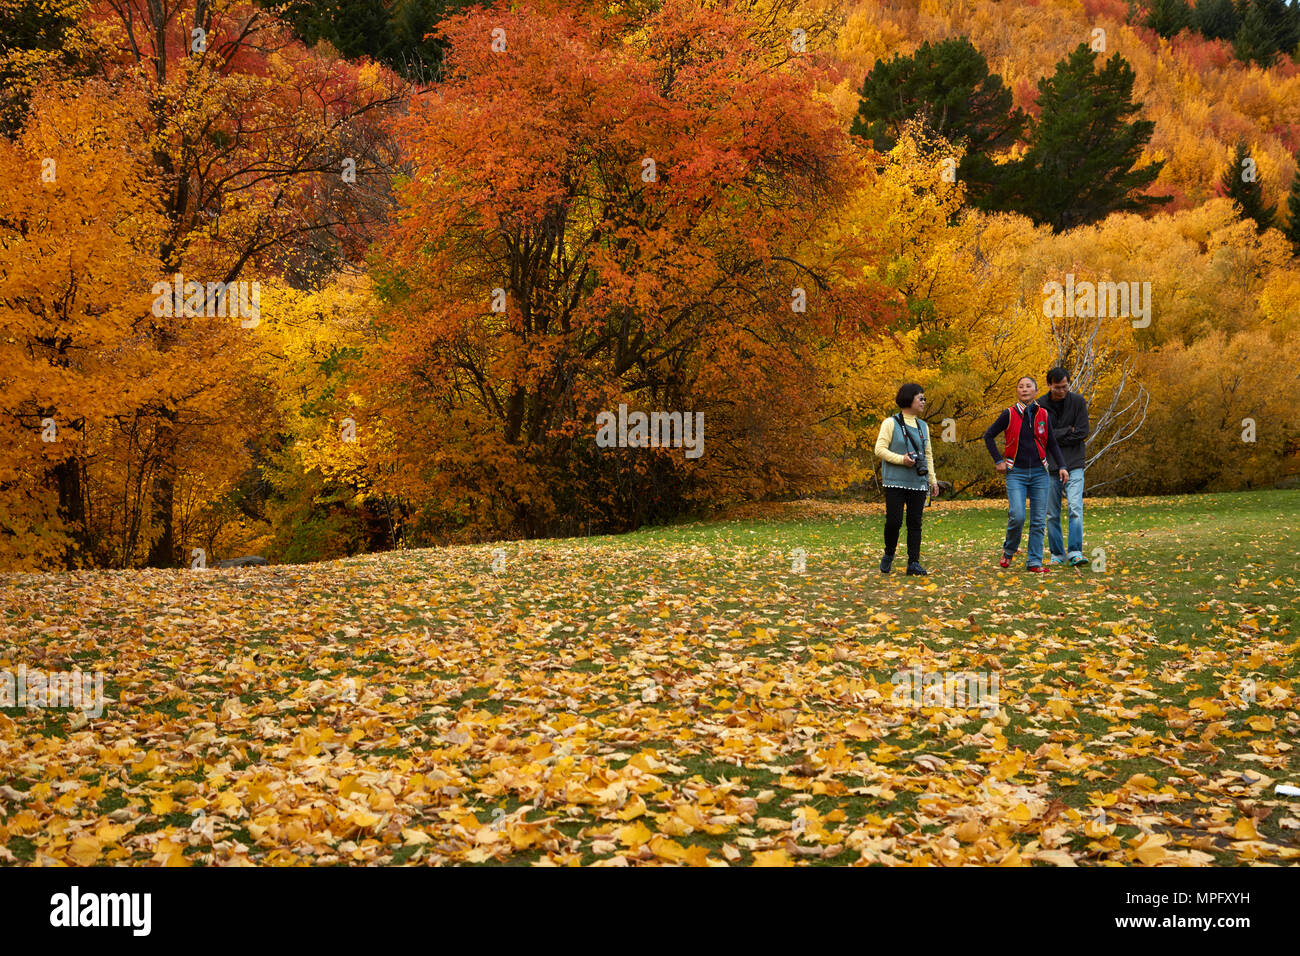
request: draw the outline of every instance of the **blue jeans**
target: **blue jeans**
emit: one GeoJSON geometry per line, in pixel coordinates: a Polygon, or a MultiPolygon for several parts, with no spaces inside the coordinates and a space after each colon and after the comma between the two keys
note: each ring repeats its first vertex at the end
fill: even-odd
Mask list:
{"type": "Polygon", "coordinates": [[[1007,468],[1006,483],[1009,502],[1009,518],[1006,537],[1003,548],[1004,555],[1010,557],[1018,550],[1026,513],[1026,501],[1028,497],[1030,522],[1028,548],[1028,568],[1039,567],[1043,562],[1043,542],[1049,487],[1049,476],[1042,466],[1027,468],[1007,468]]]}
{"type": "Polygon", "coordinates": [[[1050,474],[1050,489],[1047,505],[1047,536],[1051,555],[1056,558],[1066,557],[1061,528],[1061,500],[1063,491],[1067,502],[1068,514],[1068,559],[1082,558],[1084,468],[1070,470],[1068,481],[1063,485],[1056,473],[1050,474]]]}

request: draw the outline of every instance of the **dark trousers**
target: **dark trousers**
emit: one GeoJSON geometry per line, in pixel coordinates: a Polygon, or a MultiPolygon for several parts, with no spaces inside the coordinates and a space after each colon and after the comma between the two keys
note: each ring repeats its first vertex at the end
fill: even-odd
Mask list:
{"type": "Polygon", "coordinates": [[[884,532],[885,552],[889,555],[894,555],[896,550],[905,509],[907,522],[907,547],[909,564],[919,562],[922,532],[922,517],[927,495],[926,490],[910,490],[885,486],[886,518],[884,532]]]}

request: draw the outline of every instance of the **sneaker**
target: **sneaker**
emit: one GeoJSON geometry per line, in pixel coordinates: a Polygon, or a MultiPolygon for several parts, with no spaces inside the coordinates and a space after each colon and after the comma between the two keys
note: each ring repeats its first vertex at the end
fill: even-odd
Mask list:
{"type": "Polygon", "coordinates": [[[908,564],[906,573],[909,575],[928,575],[928,571],[918,562],[912,562],[908,564]]]}
{"type": "Polygon", "coordinates": [[[1000,567],[1004,568],[1008,568],[1010,565],[1010,556],[1004,554],[1001,559],[999,563],[1000,567]]]}
{"type": "Polygon", "coordinates": [[[891,573],[894,556],[891,554],[884,554],[881,560],[880,567],[881,573],[886,574],[891,573]]]}
{"type": "Polygon", "coordinates": [[[1030,573],[1049,573],[1049,570],[1047,566],[1035,566],[1027,568],[1030,573]]]}

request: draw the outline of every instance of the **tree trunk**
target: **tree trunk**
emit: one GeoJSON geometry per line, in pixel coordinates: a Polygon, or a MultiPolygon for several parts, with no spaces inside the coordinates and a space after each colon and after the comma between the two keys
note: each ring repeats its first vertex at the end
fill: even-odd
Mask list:
{"type": "Polygon", "coordinates": [[[78,554],[86,543],[85,512],[81,481],[80,462],[76,457],[69,457],[50,470],[49,475],[52,484],[57,488],[59,501],[58,514],[72,534],[73,540],[64,551],[64,567],[68,570],[75,569],[78,554]]]}
{"type": "Polygon", "coordinates": [[[160,448],[160,465],[153,484],[151,499],[151,524],[156,529],[160,528],[161,532],[153,541],[147,559],[147,566],[157,568],[168,568],[178,566],[174,532],[175,460],[174,411],[170,409],[160,410],[158,429],[156,439],[160,448]]]}

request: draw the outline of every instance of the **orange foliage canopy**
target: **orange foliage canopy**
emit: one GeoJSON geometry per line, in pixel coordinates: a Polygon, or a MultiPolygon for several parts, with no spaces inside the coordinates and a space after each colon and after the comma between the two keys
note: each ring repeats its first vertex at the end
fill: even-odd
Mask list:
{"type": "Polygon", "coordinates": [[[372,425],[384,433],[380,483],[413,499],[429,501],[436,522],[536,533],[615,513],[634,523],[690,500],[792,487],[823,477],[843,435],[830,423],[816,371],[818,349],[866,324],[875,304],[841,232],[827,230],[861,171],[831,108],[813,93],[815,76],[804,59],[774,71],[744,15],[673,0],[623,41],[601,13],[569,11],[543,17],[527,5],[468,13],[447,22],[449,80],[415,107],[402,131],[413,168],[391,239],[377,259],[376,291],[387,300],[387,343],[363,385],[372,425]],[[680,449],[597,449],[595,416],[622,401],[634,408],[705,413],[705,454],[689,463],[680,449]]]}

